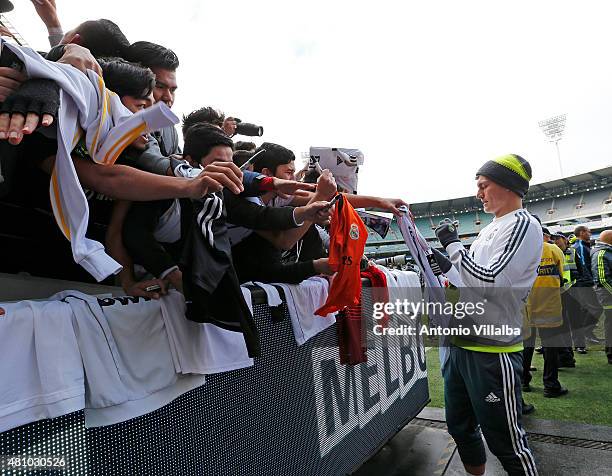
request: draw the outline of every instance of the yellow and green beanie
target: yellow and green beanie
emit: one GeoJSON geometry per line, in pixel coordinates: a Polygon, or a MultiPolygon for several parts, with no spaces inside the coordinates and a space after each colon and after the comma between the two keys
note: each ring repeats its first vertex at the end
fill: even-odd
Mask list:
{"type": "Polygon", "coordinates": [[[509,154],[486,162],[477,172],[476,177],[482,175],[507,188],[514,192],[522,198],[527,193],[532,175],[531,165],[525,159],[518,155],[514,154],[509,154]]]}

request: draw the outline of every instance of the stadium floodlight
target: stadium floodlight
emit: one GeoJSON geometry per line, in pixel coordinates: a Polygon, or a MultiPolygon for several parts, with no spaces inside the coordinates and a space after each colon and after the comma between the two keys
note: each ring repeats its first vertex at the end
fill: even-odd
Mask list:
{"type": "Polygon", "coordinates": [[[549,142],[553,142],[555,144],[557,153],[561,177],[563,177],[563,172],[559,146],[559,142],[562,138],[565,127],[566,119],[567,114],[562,114],[545,120],[539,121],[538,124],[547,138],[549,142]]]}

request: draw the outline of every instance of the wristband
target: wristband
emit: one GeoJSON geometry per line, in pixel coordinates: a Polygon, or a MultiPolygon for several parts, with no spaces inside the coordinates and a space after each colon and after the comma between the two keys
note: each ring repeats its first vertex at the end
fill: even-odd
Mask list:
{"type": "Polygon", "coordinates": [[[272,191],[275,189],[274,182],[274,178],[272,177],[263,177],[260,182],[259,186],[259,190],[265,192],[272,191]]]}

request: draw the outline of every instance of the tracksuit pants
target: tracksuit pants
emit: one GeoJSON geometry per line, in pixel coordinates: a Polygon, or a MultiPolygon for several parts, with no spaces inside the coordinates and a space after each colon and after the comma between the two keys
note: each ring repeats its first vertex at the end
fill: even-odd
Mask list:
{"type": "Polygon", "coordinates": [[[485,448],[482,439],[483,435],[491,452],[498,458],[509,475],[525,475],[534,476],[538,474],[533,456],[529,448],[526,435],[521,426],[522,399],[521,392],[522,352],[499,353],[475,352],[451,345],[449,359],[446,363],[443,372],[445,387],[445,407],[448,430],[455,441],[462,461],[466,464],[478,466],[486,462],[485,448]]]}

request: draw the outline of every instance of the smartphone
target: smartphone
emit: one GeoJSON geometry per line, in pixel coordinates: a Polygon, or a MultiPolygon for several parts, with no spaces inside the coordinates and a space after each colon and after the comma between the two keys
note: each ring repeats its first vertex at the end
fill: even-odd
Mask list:
{"type": "Polygon", "coordinates": [[[329,202],[327,207],[330,208],[340,199],[342,195],[340,194],[338,194],[332,198],[329,202]]]}
{"type": "Polygon", "coordinates": [[[145,289],[146,292],[152,292],[161,291],[162,288],[161,287],[159,284],[155,284],[147,287],[145,289]]]}

